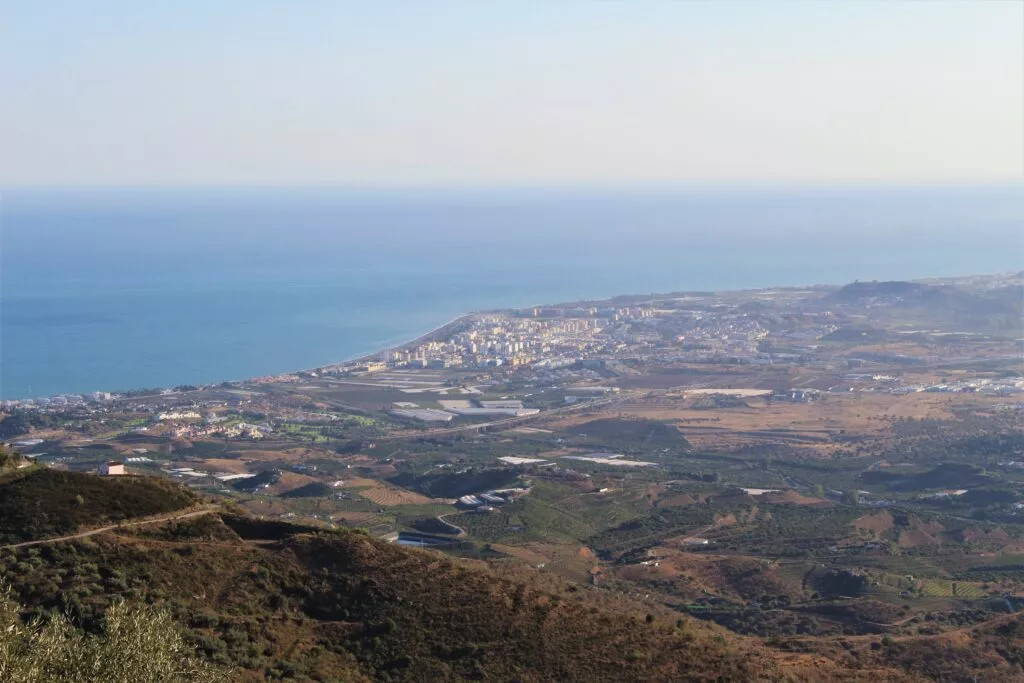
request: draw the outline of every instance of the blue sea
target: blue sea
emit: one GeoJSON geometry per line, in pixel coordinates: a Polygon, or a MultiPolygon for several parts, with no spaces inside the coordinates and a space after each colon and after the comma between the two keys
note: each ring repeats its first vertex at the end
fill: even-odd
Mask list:
{"type": "Polygon", "coordinates": [[[725,289],[1003,272],[1024,269],[1024,187],[801,189],[797,188],[409,190],[264,189],[176,189],[8,190],[0,193],[0,398],[21,398],[80,392],[215,382],[319,366],[404,341],[468,311],[640,293],[725,289]]]}

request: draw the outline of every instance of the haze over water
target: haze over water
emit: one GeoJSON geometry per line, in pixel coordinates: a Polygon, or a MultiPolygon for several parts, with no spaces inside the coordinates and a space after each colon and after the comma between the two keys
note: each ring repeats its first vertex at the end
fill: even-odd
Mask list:
{"type": "Polygon", "coordinates": [[[1024,268],[1024,187],[881,189],[731,189],[668,191],[501,190],[361,191],[307,190],[21,190],[4,192],[0,211],[0,398],[12,398],[221,381],[314,367],[402,342],[467,311],[638,293],[727,289],[1005,272],[1024,268]]]}

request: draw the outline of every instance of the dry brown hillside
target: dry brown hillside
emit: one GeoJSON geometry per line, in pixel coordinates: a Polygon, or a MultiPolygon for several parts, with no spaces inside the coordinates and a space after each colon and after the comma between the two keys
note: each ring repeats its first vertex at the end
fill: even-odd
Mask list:
{"type": "Polygon", "coordinates": [[[776,652],[755,639],[743,638],[668,610],[528,572],[506,579],[472,563],[435,553],[387,544],[359,532],[326,533],[230,515],[211,515],[184,522],[141,528],[129,535],[106,534],[78,541],[0,551],[0,572],[22,602],[37,610],[66,609],[84,626],[96,623],[111,600],[121,598],[165,604],[188,628],[190,637],[206,658],[234,667],[239,680],[265,680],[293,677],[315,680],[513,680],[530,681],[715,680],[724,681],[913,680],[879,663],[848,671],[826,656],[776,652]]]}

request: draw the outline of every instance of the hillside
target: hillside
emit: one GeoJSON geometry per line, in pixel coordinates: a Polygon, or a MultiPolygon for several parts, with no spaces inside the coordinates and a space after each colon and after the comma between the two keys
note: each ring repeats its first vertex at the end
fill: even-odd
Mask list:
{"type": "MultiPolygon", "coordinates": [[[[64,609],[84,626],[94,625],[115,598],[150,601],[171,608],[205,658],[234,668],[240,681],[295,677],[319,680],[723,680],[819,680],[823,673],[842,680],[830,661],[807,655],[784,655],[661,607],[631,601],[530,571],[500,577],[480,564],[380,542],[359,531],[312,533],[307,529],[224,514],[135,530],[134,534],[106,534],[83,540],[0,552],[0,571],[20,601],[35,610],[64,609]]],[[[845,680],[905,680],[893,671],[863,669],[845,676],[845,680]]]]}
{"type": "Polygon", "coordinates": [[[834,302],[860,302],[864,300],[883,300],[902,301],[922,297],[927,292],[939,289],[924,284],[902,281],[867,281],[863,282],[858,281],[846,285],[826,296],[826,300],[834,302]]]}
{"type": "Polygon", "coordinates": [[[1013,285],[981,290],[956,286],[897,281],[885,282],[856,282],[846,285],[822,298],[821,304],[843,308],[871,307],[874,317],[880,321],[905,322],[910,319],[938,324],[952,322],[959,331],[978,330],[1002,333],[1019,330],[1021,303],[1024,292],[1019,285],[1013,285]]]}
{"type": "Polygon", "coordinates": [[[0,545],[49,538],[73,533],[79,530],[129,519],[171,512],[187,507],[195,501],[188,491],[166,480],[148,477],[104,477],[44,468],[27,468],[4,474],[0,479],[0,545]]]}
{"type": "MultiPolygon", "coordinates": [[[[512,546],[483,546],[469,559],[384,542],[358,530],[329,530],[240,514],[234,507],[204,508],[190,518],[115,529],[83,538],[0,550],[0,591],[6,586],[28,616],[62,613],[90,633],[102,632],[105,616],[116,603],[163,608],[183,630],[184,641],[207,663],[241,681],[283,680],[406,681],[494,680],[543,681],[698,680],[741,681],[878,681],[957,680],[1001,681],[1014,679],[1024,658],[1018,614],[929,635],[894,630],[911,618],[900,606],[873,598],[856,602],[848,596],[869,589],[862,575],[803,561],[772,562],[738,555],[685,552],[666,546],[657,550],[657,563],[634,561],[649,556],[632,549],[623,555],[619,536],[678,537],[680,530],[710,523],[703,505],[660,509],[590,539],[590,548],[620,559],[606,567],[595,587],[584,570],[573,583],[505,556],[512,546]],[[760,608],[728,610],[728,601],[760,602],[760,608]],[[824,599],[796,605],[812,590],[824,599]],[[833,583],[859,580],[854,592],[833,583]],[[687,613],[694,602],[705,602],[705,610],[687,613]]],[[[8,472],[0,483],[0,530],[9,537],[52,537],[113,520],[177,510],[195,500],[176,483],[137,477],[105,478],[34,468],[8,472]]],[[[882,532],[884,519],[853,509],[814,509],[761,503],[764,530],[752,535],[753,512],[738,516],[733,542],[767,544],[776,530],[789,539],[873,524],[882,532]]],[[[541,504],[558,488],[541,481],[532,493],[541,504]]]]}

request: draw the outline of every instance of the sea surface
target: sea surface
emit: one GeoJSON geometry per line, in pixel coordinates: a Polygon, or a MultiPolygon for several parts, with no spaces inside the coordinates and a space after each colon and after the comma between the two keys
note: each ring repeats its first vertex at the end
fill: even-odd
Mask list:
{"type": "Polygon", "coordinates": [[[0,193],[0,398],[28,398],[64,393],[206,383],[315,367],[405,341],[468,311],[640,293],[727,289],[1005,272],[1024,268],[1024,186],[923,188],[767,189],[474,190],[182,189],[7,190],[0,193]]]}

